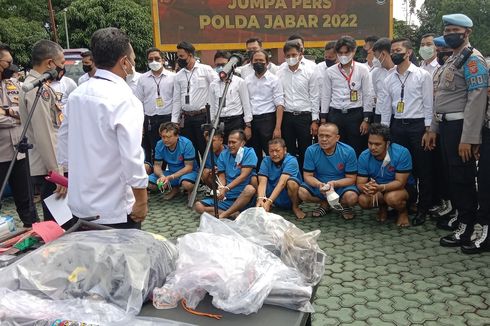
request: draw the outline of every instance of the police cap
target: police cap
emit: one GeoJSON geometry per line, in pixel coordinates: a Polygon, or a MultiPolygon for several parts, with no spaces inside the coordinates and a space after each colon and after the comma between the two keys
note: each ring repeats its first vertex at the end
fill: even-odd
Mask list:
{"type": "Polygon", "coordinates": [[[443,19],[444,26],[451,25],[459,26],[467,28],[469,28],[473,27],[473,23],[471,19],[467,16],[463,14],[451,14],[447,15],[443,15],[442,19],[443,19]]]}

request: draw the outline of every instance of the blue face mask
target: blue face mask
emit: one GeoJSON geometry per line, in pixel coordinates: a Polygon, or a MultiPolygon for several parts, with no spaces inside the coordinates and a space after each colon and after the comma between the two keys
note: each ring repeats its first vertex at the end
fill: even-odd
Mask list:
{"type": "Polygon", "coordinates": [[[214,68],[214,69],[218,74],[222,71],[223,71],[224,66],[223,65],[219,65],[214,68]]]}

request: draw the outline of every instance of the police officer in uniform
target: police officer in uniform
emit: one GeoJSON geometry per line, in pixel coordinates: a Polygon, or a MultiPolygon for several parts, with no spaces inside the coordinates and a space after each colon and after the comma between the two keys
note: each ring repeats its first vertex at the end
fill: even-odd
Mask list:
{"type": "MultiPolygon", "coordinates": [[[[471,245],[470,238],[473,232],[477,210],[477,197],[475,181],[476,173],[476,164],[474,153],[481,141],[481,133],[487,101],[488,77],[488,69],[484,59],[480,52],[470,46],[469,37],[473,23],[470,18],[462,14],[443,15],[444,31],[444,38],[448,46],[453,49],[453,54],[437,72],[435,76],[435,100],[434,104],[435,116],[431,130],[438,131],[443,158],[443,164],[447,167],[450,197],[452,203],[459,213],[458,218],[458,228],[448,235],[440,239],[441,246],[452,247],[471,245]]],[[[430,144],[434,144],[435,137],[432,137],[430,144]]]]}

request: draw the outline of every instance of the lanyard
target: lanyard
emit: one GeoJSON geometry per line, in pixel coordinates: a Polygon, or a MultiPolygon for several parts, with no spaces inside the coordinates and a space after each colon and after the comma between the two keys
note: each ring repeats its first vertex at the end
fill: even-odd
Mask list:
{"type": "Polygon", "coordinates": [[[397,73],[396,75],[401,84],[400,102],[403,102],[404,96],[404,92],[405,84],[410,74],[410,70],[402,83],[401,79],[397,73]]]}
{"type": "Polygon", "coordinates": [[[94,78],[107,81],[114,82],[112,80],[99,76],[95,76],[91,77],[94,78]]]}
{"type": "Polygon", "coordinates": [[[156,78],[152,75],[151,75],[157,87],[157,96],[160,97],[160,88],[159,88],[161,80],[162,80],[163,76],[163,75],[162,73],[159,79],[157,84],[156,78]]]}
{"type": "Polygon", "coordinates": [[[185,71],[187,82],[187,94],[191,93],[190,92],[190,82],[196,67],[193,67],[192,71],[189,78],[187,78],[187,71],[185,71]]]}
{"type": "Polygon", "coordinates": [[[346,75],[341,67],[341,66],[340,62],[338,66],[340,72],[347,82],[348,84],[349,90],[353,90],[351,88],[351,79],[353,74],[354,68],[354,61],[352,61],[352,65],[351,67],[350,74],[348,76],[346,75]]]}

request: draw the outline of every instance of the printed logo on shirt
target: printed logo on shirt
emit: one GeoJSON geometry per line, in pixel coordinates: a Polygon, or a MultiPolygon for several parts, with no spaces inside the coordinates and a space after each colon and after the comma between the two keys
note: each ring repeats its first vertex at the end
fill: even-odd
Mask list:
{"type": "Polygon", "coordinates": [[[344,169],[344,164],[340,162],[341,163],[338,163],[337,167],[339,171],[345,170],[344,169]]]}
{"type": "Polygon", "coordinates": [[[182,155],[181,154],[178,158],[179,161],[183,161],[184,159],[182,155]]]}
{"type": "Polygon", "coordinates": [[[389,172],[394,172],[395,170],[394,166],[390,165],[388,165],[387,168],[389,172]]]}

